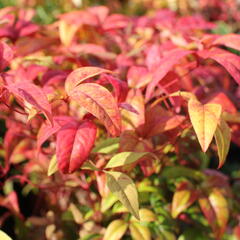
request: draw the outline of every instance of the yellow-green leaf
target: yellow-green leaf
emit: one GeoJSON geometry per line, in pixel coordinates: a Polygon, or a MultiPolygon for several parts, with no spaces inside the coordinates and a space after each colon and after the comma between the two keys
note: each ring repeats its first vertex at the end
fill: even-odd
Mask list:
{"type": "Polygon", "coordinates": [[[224,163],[228,154],[231,140],[231,132],[229,127],[226,122],[222,119],[221,119],[219,124],[214,135],[216,141],[218,152],[219,159],[219,163],[218,168],[220,168],[224,163]]]}
{"type": "Polygon", "coordinates": [[[221,105],[217,104],[202,104],[197,100],[193,98],[191,98],[188,103],[188,109],[190,117],[191,122],[195,131],[203,152],[206,152],[211,142],[217,127],[218,122],[220,118],[222,112],[222,108],[221,105]]]}
{"type": "Polygon", "coordinates": [[[149,153],[146,152],[122,152],[117,154],[113,157],[112,157],[105,167],[106,168],[111,168],[118,167],[130,164],[138,160],[145,155],[149,153]]]}
{"type": "Polygon", "coordinates": [[[104,235],[104,236],[103,240],[118,240],[122,238],[122,237],[125,233],[127,229],[128,225],[127,223],[122,220],[113,220],[108,226],[104,235]]]}
{"type": "Polygon", "coordinates": [[[119,146],[119,138],[110,138],[106,139],[102,141],[93,148],[92,152],[96,153],[100,153],[109,154],[114,152],[118,150],[119,146]]]}
{"type": "Polygon", "coordinates": [[[120,172],[107,171],[109,172],[105,172],[107,176],[107,185],[110,191],[117,196],[120,201],[138,220],[140,219],[139,214],[139,208],[138,195],[136,187],[132,180],[127,175],[120,172]]]}
{"type": "Polygon", "coordinates": [[[55,173],[58,169],[57,165],[57,161],[56,154],[54,155],[53,156],[50,161],[50,163],[48,169],[48,176],[50,176],[55,173]]]}
{"type": "Polygon", "coordinates": [[[151,210],[144,208],[142,208],[142,210],[141,208],[139,212],[140,216],[140,220],[145,222],[149,222],[156,221],[156,216],[151,210]]]}
{"type": "Polygon", "coordinates": [[[84,221],[83,215],[80,211],[75,204],[71,203],[69,207],[69,209],[71,212],[73,216],[74,220],[77,224],[82,224],[84,221]]]}
{"type": "Polygon", "coordinates": [[[101,212],[105,212],[106,211],[113,206],[113,204],[117,201],[118,201],[117,197],[115,195],[110,192],[107,197],[103,198],[102,197],[101,206],[101,212]]]}
{"type": "Polygon", "coordinates": [[[219,234],[219,236],[223,236],[222,235],[225,231],[227,224],[229,216],[229,212],[228,205],[226,198],[223,195],[219,189],[215,188],[210,194],[209,196],[209,200],[215,212],[217,220],[218,225],[220,229],[219,234]]]}
{"type": "Polygon", "coordinates": [[[6,233],[1,230],[0,231],[0,239],[3,240],[11,240],[13,239],[9,237],[6,233]]]}
{"type": "Polygon", "coordinates": [[[151,240],[151,234],[149,229],[147,228],[149,227],[144,226],[137,222],[131,222],[130,226],[129,226],[132,238],[135,240],[151,240]]]}

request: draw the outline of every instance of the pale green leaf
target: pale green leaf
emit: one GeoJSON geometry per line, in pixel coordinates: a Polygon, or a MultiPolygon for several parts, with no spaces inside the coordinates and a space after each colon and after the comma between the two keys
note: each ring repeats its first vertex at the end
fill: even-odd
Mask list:
{"type": "Polygon", "coordinates": [[[218,152],[219,159],[219,163],[218,168],[220,168],[224,163],[226,159],[227,155],[229,151],[231,139],[231,132],[229,127],[226,122],[222,119],[221,118],[219,125],[218,125],[214,136],[216,141],[218,152]]]}
{"type": "Polygon", "coordinates": [[[103,198],[102,197],[101,206],[101,212],[104,212],[111,208],[116,201],[118,200],[116,196],[110,192],[107,197],[103,198]]]}
{"type": "Polygon", "coordinates": [[[112,157],[105,167],[106,168],[111,168],[118,167],[130,164],[138,160],[144,156],[144,155],[149,154],[146,152],[122,152],[117,154],[113,157],[112,157]]]}
{"type": "Polygon", "coordinates": [[[93,148],[92,152],[97,153],[109,154],[117,151],[119,147],[119,138],[109,138],[105,140],[104,140],[99,143],[93,148]]]}
{"type": "Polygon", "coordinates": [[[120,172],[112,172],[108,171],[110,172],[105,172],[107,176],[107,185],[110,191],[117,196],[121,203],[139,220],[140,219],[139,214],[139,208],[138,195],[136,187],[132,180],[127,175],[120,172]]]}
{"type": "Polygon", "coordinates": [[[53,156],[50,161],[50,163],[48,169],[48,176],[50,176],[55,173],[58,169],[57,162],[56,154],[54,155],[53,156]]]}
{"type": "Polygon", "coordinates": [[[86,162],[82,165],[81,169],[86,170],[99,171],[99,169],[94,165],[95,164],[90,161],[88,161],[86,162]]]}
{"type": "Polygon", "coordinates": [[[1,230],[0,231],[0,239],[3,240],[11,240],[13,239],[9,237],[6,233],[1,230]]]}
{"type": "Polygon", "coordinates": [[[109,224],[104,235],[104,236],[103,240],[120,240],[126,231],[128,226],[128,224],[122,220],[115,220],[109,224]]]}

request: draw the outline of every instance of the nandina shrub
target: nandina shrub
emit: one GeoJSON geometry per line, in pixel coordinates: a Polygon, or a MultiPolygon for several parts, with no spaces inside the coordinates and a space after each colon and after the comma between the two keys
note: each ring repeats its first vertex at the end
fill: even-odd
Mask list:
{"type": "MultiPolygon", "coordinates": [[[[238,34],[218,35],[210,33],[215,27],[214,22],[208,22],[199,15],[180,17],[170,10],[161,10],[152,16],[132,17],[110,13],[107,7],[99,6],[60,15],[54,24],[40,26],[31,21],[35,11],[7,7],[0,11],[0,64],[1,76],[0,80],[1,158],[0,172],[1,176],[1,227],[15,239],[165,239],[236,239],[240,238],[239,179],[239,170],[228,176],[219,170],[226,161],[231,142],[239,144],[239,116],[238,109],[240,73],[240,58],[237,54],[240,49],[240,38],[238,34]]],[[[0,231],[1,238],[8,239],[4,232],[0,231]]]]}

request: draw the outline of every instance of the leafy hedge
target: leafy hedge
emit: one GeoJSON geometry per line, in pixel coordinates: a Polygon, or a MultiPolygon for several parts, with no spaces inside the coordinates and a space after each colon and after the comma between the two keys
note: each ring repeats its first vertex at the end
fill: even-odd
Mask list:
{"type": "MultiPolygon", "coordinates": [[[[8,239],[4,231],[14,239],[90,239],[116,240],[121,239],[177,239],[181,240],[196,239],[240,239],[239,179],[240,175],[239,165],[232,154],[239,144],[240,129],[239,100],[240,66],[240,37],[237,33],[219,34],[219,26],[213,21],[207,21],[201,15],[181,16],[171,10],[163,9],[149,15],[131,16],[113,13],[105,6],[95,6],[60,14],[53,23],[39,24],[34,21],[35,10],[8,6],[0,10],[0,113],[1,125],[0,156],[0,175],[1,181],[0,208],[0,239],[8,239]]],[[[229,17],[223,7],[230,3],[224,2],[216,20],[223,20],[225,15],[230,23],[238,20],[239,14],[237,10],[229,17]]],[[[239,30],[236,26],[231,29],[239,30]]]]}

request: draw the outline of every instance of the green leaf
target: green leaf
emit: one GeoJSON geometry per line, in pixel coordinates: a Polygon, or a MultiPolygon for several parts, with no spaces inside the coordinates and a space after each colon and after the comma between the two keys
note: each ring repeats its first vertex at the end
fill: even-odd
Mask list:
{"type": "Polygon", "coordinates": [[[120,240],[126,231],[128,226],[128,224],[122,220],[113,220],[108,226],[105,233],[103,240],[120,240]]]}
{"type": "Polygon", "coordinates": [[[111,168],[118,167],[130,164],[138,160],[145,155],[149,153],[146,152],[122,152],[117,154],[113,157],[112,157],[105,167],[106,168],[111,168]]]}
{"type": "Polygon", "coordinates": [[[102,197],[101,206],[101,212],[105,212],[106,211],[113,206],[114,203],[118,200],[116,196],[114,194],[110,193],[109,193],[107,197],[103,198],[102,197]]]}
{"type": "Polygon", "coordinates": [[[6,233],[1,230],[0,231],[0,239],[3,240],[11,240],[13,239],[9,237],[6,233]]]}
{"type": "Polygon", "coordinates": [[[138,220],[140,219],[139,214],[139,208],[138,195],[136,187],[132,180],[127,175],[120,172],[113,172],[107,171],[109,172],[105,172],[107,176],[107,185],[110,191],[117,196],[120,201],[138,220]]]}
{"type": "Polygon", "coordinates": [[[82,166],[81,169],[86,170],[99,171],[99,169],[90,161],[85,162],[82,166]]]}
{"type": "Polygon", "coordinates": [[[107,139],[102,141],[95,146],[95,148],[93,148],[92,152],[96,153],[100,153],[109,154],[114,152],[118,150],[119,146],[119,138],[109,138],[107,139]]]}
{"type": "Polygon", "coordinates": [[[218,152],[219,159],[219,163],[218,168],[220,168],[224,163],[226,159],[227,155],[229,151],[231,139],[231,132],[229,127],[226,122],[222,119],[221,118],[219,125],[218,125],[214,136],[216,141],[218,152]]]}
{"type": "Polygon", "coordinates": [[[50,161],[50,163],[48,169],[48,176],[50,176],[55,173],[58,169],[57,162],[56,154],[54,154],[50,161]]]}

